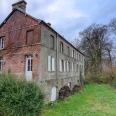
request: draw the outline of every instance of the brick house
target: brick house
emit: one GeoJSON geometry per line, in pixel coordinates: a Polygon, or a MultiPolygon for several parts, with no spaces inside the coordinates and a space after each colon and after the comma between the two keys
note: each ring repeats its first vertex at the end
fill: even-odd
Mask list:
{"type": "Polygon", "coordinates": [[[65,85],[68,85],[71,89],[75,84],[79,84],[80,78],[79,79],[80,70],[82,73],[83,78],[84,76],[84,55],[72,45],[63,37],[58,33],[51,27],[50,23],[47,23],[42,20],[33,17],[26,13],[26,5],[27,3],[23,0],[12,5],[13,10],[0,25],[0,71],[3,72],[10,72],[19,76],[20,77],[24,77],[28,80],[35,80],[43,87],[46,94],[46,101],[55,101],[58,97],[58,92],[61,87],[65,85]]]}

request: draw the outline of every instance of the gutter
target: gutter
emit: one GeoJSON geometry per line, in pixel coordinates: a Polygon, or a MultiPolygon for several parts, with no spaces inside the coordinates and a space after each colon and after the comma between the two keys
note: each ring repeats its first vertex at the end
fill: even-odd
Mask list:
{"type": "Polygon", "coordinates": [[[58,60],[59,62],[58,53],[58,34],[56,32],[56,81],[58,84],[58,60]]]}

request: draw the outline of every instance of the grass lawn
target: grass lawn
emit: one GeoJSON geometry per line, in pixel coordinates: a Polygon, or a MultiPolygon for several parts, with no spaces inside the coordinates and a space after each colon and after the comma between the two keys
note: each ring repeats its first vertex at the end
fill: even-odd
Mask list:
{"type": "Polygon", "coordinates": [[[73,95],[69,97],[64,101],[59,101],[55,102],[53,106],[46,106],[43,112],[43,115],[41,116],[116,116],[116,90],[109,86],[110,85],[100,84],[90,84],[85,86],[84,91],[81,91],[80,93],[73,95]]]}

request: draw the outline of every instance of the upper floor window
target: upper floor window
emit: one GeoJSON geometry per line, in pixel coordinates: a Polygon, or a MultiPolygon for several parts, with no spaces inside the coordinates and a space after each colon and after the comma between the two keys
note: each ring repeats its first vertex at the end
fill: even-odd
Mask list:
{"type": "Polygon", "coordinates": [[[34,42],[34,30],[29,30],[28,32],[27,30],[26,40],[26,44],[33,44],[34,42]]]}
{"type": "Polygon", "coordinates": [[[76,53],[76,58],[78,61],[78,53],[76,53]]]}
{"type": "Polygon", "coordinates": [[[79,53],[79,61],[81,61],[81,55],[79,53]]]}
{"type": "Polygon", "coordinates": [[[67,55],[70,56],[70,50],[68,45],[67,48],[67,55]]]}
{"type": "Polygon", "coordinates": [[[74,59],[75,54],[74,56],[75,53],[74,49],[73,51],[72,49],[72,56],[74,59]]]}
{"type": "Polygon", "coordinates": [[[64,53],[63,52],[63,44],[64,43],[60,42],[60,52],[64,53]]]}
{"type": "Polygon", "coordinates": [[[50,35],[50,48],[53,49],[54,49],[54,36],[50,35]]]}
{"type": "Polygon", "coordinates": [[[3,49],[4,47],[4,37],[1,37],[0,40],[0,49],[3,49]]]}

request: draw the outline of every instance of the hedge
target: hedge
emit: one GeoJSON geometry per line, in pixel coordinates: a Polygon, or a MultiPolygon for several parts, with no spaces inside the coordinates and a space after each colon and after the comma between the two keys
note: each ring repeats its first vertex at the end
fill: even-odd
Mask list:
{"type": "Polygon", "coordinates": [[[38,83],[32,82],[31,82],[21,79],[18,78],[14,75],[9,74],[9,75],[4,74],[0,74],[0,116],[40,116],[44,102],[44,95],[42,91],[37,84],[38,83]]]}

